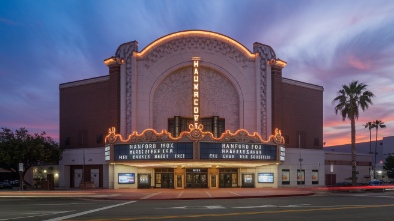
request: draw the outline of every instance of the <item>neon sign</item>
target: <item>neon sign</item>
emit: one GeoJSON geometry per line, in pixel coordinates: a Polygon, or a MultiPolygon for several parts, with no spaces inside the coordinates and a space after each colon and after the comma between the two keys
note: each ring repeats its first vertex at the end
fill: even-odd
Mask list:
{"type": "Polygon", "coordinates": [[[193,118],[194,124],[197,128],[198,122],[199,124],[200,110],[200,100],[199,85],[200,81],[199,72],[199,64],[200,58],[198,57],[194,57],[192,58],[193,64],[193,104],[192,103],[193,111],[193,118]]]}

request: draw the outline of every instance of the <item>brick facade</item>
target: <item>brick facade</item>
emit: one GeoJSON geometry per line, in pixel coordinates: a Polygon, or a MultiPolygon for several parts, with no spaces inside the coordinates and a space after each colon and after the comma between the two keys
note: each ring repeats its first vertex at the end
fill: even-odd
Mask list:
{"type": "Polygon", "coordinates": [[[104,138],[107,134],[110,127],[119,127],[119,112],[120,105],[119,86],[120,80],[119,71],[119,67],[112,67],[110,70],[110,75],[91,79],[67,83],[60,85],[60,148],[86,148],[100,147],[104,146],[104,138]]]}

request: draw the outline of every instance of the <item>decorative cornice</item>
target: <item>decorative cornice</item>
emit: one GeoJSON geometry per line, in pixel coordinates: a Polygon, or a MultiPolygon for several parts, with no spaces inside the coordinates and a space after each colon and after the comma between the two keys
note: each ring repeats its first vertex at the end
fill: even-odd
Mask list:
{"type": "Polygon", "coordinates": [[[278,58],[276,59],[271,59],[269,62],[270,65],[279,67],[279,68],[283,69],[287,64],[288,63],[278,58]]]}
{"type": "Polygon", "coordinates": [[[109,66],[116,65],[120,65],[124,63],[124,60],[120,58],[112,57],[109,58],[105,60],[104,61],[105,65],[109,66]]]}

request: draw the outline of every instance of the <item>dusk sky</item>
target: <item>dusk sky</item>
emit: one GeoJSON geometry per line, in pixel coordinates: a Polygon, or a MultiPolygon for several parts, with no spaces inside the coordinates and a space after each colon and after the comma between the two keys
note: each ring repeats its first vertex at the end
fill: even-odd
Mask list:
{"type": "MultiPolygon", "coordinates": [[[[44,131],[57,141],[59,137],[59,84],[79,80],[108,75],[108,68],[102,61],[114,55],[120,44],[136,40],[139,44],[140,51],[151,42],[170,33],[194,29],[211,31],[223,34],[236,40],[251,50],[254,42],[258,42],[269,45],[274,49],[277,57],[287,62],[287,66],[283,69],[283,77],[318,85],[324,87],[324,97],[323,142],[328,146],[350,143],[350,120],[342,121],[341,115],[336,115],[332,101],[343,84],[348,84],[354,80],[367,84],[369,90],[377,96],[373,100],[373,105],[365,112],[360,111],[360,116],[356,123],[356,142],[369,141],[369,131],[362,126],[369,121],[382,120],[388,128],[379,129],[378,139],[389,136],[394,136],[394,0],[355,0],[351,1],[339,0],[315,0],[311,1],[297,0],[260,1],[256,0],[210,0],[206,1],[180,0],[159,1],[117,0],[47,0],[0,0],[0,126],[14,130],[24,126],[30,133],[39,133],[44,131]]],[[[372,132],[373,140],[376,132],[372,132]]]]}

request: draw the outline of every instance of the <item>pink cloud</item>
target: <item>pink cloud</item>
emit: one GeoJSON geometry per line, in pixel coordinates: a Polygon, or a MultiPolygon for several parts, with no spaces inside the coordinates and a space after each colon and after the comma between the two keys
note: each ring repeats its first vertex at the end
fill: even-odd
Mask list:
{"type": "Polygon", "coordinates": [[[361,61],[357,58],[354,56],[349,56],[347,60],[348,64],[354,68],[358,69],[359,70],[370,70],[372,67],[373,66],[369,63],[371,62],[365,62],[361,61]]]}

